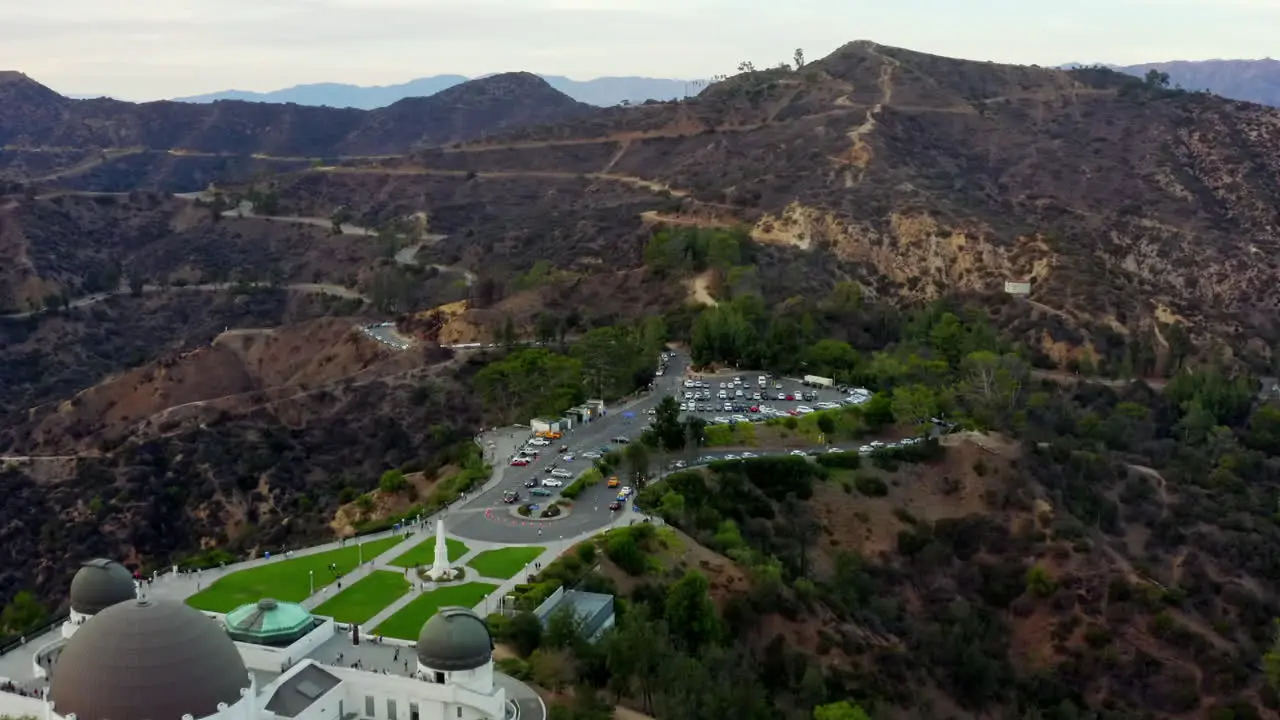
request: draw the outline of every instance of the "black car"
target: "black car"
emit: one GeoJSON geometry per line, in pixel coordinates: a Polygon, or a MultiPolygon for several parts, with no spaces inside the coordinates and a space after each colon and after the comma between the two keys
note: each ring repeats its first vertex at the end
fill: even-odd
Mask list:
{"type": "Polygon", "coordinates": [[[618,501],[613,501],[609,506],[610,511],[619,511],[622,507],[622,503],[618,501]]]}
{"type": "Polygon", "coordinates": [[[518,491],[513,490],[509,490],[504,493],[503,497],[503,501],[508,504],[512,504],[520,499],[520,495],[518,491]]]}
{"type": "Polygon", "coordinates": [[[524,487],[529,488],[536,487],[540,484],[538,478],[534,477],[529,479],[524,482],[524,487]]]}

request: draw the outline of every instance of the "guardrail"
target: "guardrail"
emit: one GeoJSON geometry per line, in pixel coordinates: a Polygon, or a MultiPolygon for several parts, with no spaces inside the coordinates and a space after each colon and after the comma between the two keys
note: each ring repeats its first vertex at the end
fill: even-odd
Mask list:
{"type": "Polygon", "coordinates": [[[19,639],[12,641],[0,647],[0,656],[5,655],[25,645],[29,642],[60,626],[70,618],[69,614],[60,616],[49,622],[20,636],[19,639]]]}

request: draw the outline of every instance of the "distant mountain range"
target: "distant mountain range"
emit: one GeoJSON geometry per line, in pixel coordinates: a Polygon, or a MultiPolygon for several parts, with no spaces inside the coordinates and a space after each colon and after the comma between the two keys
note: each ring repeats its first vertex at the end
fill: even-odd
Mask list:
{"type": "MultiPolygon", "coordinates": [[[[1168,73],[1172,84],[1190,90],[1206,90],[1222,97],[1280,107],[1280,60],[1268,58],[1257,60],[1168,61],[1125,66],[1109,64],[1104,66],[1140,77],[1152,69],[1168,73]]],[[[1072,63],[1063,67],[1079,67],[1084,63],[1072,63]]]]}
{"type": "MultiPolygon", "coordinates": [[[[343,108],[372,109],[385,107],[405,98],[429,96],[472,79],[461,75],[438,75],[411,80],[401,84],[382,86],[363,86],[335,83],[305,84],[268,92],[231,90],[174,99],[181,102],[204,103],[225,100],[276,103],[295,103],[301,105],[343,108]]],[[[601,106],[614,106],[624,101],[635,104],[650,100],[670,100],[695,92],[691,81],[642,77],[604,77],[583,81],[573,80],[562,76],[540,75],[553,88],[580,102],[601,106]]]]}
{"type": "Polygon", "coordinates": [[[45,148],[135,148],[190,153],[300,157],[401,154],[417,146],[435,146],[532,125],[555,124],[601,111],[597,108],[574,100],[531,73],[506,73],[460,83],[426,97],[407,97],[380,108],[369,110],[255,102],[230,101],[215,107],[205,104],[165,102],[131,103],[104,98],[81,100],[64,97],[19,72],[0,72],[0,145],[13,154],[45,148]]]}

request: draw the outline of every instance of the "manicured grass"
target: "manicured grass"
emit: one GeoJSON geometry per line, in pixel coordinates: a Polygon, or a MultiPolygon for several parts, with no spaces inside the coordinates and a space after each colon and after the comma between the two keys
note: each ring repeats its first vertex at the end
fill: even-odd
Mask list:
{"type": "Polygon", "coordinates": [[[316,608],[313,614],[331,617],[340,622],[361,624],[368,621],[411,589],[410,583],[403,573],[379,570],[346,588],[316,608]]]}
{"type": "Polygon", "coordinates": [[[411,641],[416,640],[423,626],[441,607],[450,606],[475,607],[490,593],[497,589],[496,585],[475,582],[454,586],[447,586],[424,594],[409,603],[375,628],[374,634],[411,641]]]}
{"type": "MultiPolygon", "coordinates": [[[[417,567],[421,566],[428,567],[433,563],[435,550],[436,538],[432,536],[412,548],[389,562],[388,564],[400,567],[417,567]]],[[[455,562],[467,553],[469,549],[464,543],[452,538],[446,538],[447,554],[450,562],[455,562]]]]}
{"type": "Polygon", "coordinates": [[[758,444],[756,436],[756,426],[752,423],[738,423],[733,425],[713,425],[705,428],[705,445],[709,447],[740,446],[754,446],[758,444]]]}
{"type": "Polygon", "coordinates": [[[509,579],[519,573],[530,563],[544,552],[546,548],[536,547],[513,547],[488,550],[478,554],[467,564],[484,577],[498,579],[509,579]]]}
{"type": "MultiPolygon", "coordinates": [[[[310,573],[314,570],[314,588],[318,590],[336,580],[328,565],[336,563],[339,574],[345,575],[357,567],[362,550],[354,544],[343,548],[287,559],[273,559],[264,564],[231,573],[214,581],[210,586],[187,599],[187,604],[202,610],[224,613],[243,605],[267,598],[290,602],[300,602],[309,596],[311,587],[310,573]]],[[[404,540],[401,536],[396,536],[363,543],[363,559],[369,561],[404,540]]],[[[204,574],[217,574],[213,571],[204,574]]]]}

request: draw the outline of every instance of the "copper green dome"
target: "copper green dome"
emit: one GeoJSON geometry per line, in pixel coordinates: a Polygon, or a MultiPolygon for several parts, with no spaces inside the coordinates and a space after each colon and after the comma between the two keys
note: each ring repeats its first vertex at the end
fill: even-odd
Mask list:
{"type": "Polygon", "coordinates": [[[235,641],[264,645],[282,646],[289,645],[312,630],[318,622],[305,608],[296,603],[280,602],[273,599],[263,599],[255,603],[243,605],[228,613],[225,618],[228,633],[235,641]]]}

